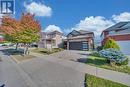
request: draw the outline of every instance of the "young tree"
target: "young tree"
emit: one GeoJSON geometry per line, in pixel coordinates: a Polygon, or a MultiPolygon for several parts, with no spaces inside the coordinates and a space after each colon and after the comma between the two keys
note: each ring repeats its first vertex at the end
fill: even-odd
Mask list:
{"type": "Polygon", "coordinates": [[[28,52],[28,48],[30,43],[35,42],[37,42],[39,40],[40,36],[41,27],[39,22],[34,19],[34,15],[32,15],[28,13],[27,14],[23,14],[20,20],[20,23],[24,31],[22,32],[20,36],[21,40],[21,42],[25,44],[26,46],[26,48],[24,52],[26,55],[28,52]]]}
{"type": "Polygon", "coordinates": [[[103,45],[103,49],[113,48],[119,50],[120,50],[120,49],[119,45],[113,40],[114,39],[108,38],[104,46],[103,45]]]}

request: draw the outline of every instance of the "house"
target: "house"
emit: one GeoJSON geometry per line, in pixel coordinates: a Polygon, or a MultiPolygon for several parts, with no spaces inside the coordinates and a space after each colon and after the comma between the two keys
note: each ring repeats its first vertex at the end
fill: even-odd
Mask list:
{"type": "Polygon", "coordinates": [[[62,33],[58,31],[55,31],[51,32],[41,32],[41,38],[38,44],[38,47],[41,48],[58,48],[62,47],[62,33]]]}
{"type": "Polygon", "coordinates": [[[120,22],[110,27],[103,31],[101,35],[102,40],[102,44],[103,46],[106,41],[108,37],[109,39],[109,37],[115,40],[120,47],[121,51],[125,54],[130,54],[130,22],[120,22]]]}
{"type": "Polygon", "coordinates": [[[80,31],[74,30],[72,32],[67,35],[67,49],[70,50],[89,50],[94,49],[94,33],[89,31],[83,30],[78,30],[80,31]]]}
{"type": "Polygon", "coordinates": [[[5,41],[2,35],[0,35],[0,42],[1,42],[5,41]]]}

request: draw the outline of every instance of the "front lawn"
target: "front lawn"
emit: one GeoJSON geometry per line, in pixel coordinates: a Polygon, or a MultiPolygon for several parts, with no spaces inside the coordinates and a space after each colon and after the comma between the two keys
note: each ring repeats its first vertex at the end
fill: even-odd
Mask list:
{"type": "Polygon", "coordinates": [[[110,81],[111,80],[106,80],[92,75],[86,74],[85,77],[86,82],[85,80],[86,84],[86,86],[89,87],[128,87],[128,86],[118,83],[110,81]]]}
{"type": "Polygon", "coordinates": [[[98,57],[93,56],[89,56],[87,59],[86,65],[87,64],[98,67],[107,69],[117,71],[126,73],[130,74],[130,67],[125,65],[118,66],[116,65],[111,65],[108,63],[107,62],[106,58],[98,57]]]}

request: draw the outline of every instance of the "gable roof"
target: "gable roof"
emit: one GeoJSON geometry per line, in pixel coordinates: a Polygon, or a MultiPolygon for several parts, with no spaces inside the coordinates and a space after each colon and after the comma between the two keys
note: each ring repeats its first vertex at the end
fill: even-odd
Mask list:
{"type": "Polygon", "coordinates": [[[101,34],[102,37],[103,33],[103,32],[108,31],[112,31],[121,30],[123,31],[120,31],[117,33],[124,34],[124,32],[130,33],[129,30],[130,32],[130,21],[126,22],[120,22],[104,30],[101,34]],[[128,30],[127,31],[127,29],[128,29],[128,30]]]}
{"type": "Polygon", "coordinates": [[[78,32],[81,34],[83,34],[94,33],[89,31],[84,30],[80,30],[78,32]]]}
{"type": "Polygon", "coordinates": [[[120,22],[104,30],[105,31],[112,31],[122,29],[130,28],[130,22],[120,22]],[[127,25],[128,25],[128,26],[127,27],[127,25]],[[125,28],[125,26],[126,26],[126,27],[125,28]]]}
{"type": "Polygon", "coordinates": [[[55,31],[49,32],[41,32],[41,33],[46,35],[53,34],[59,34],[61,35],[64,34],[56,30],[55,31]]]}
{"type": "Polygon", "coordinates": [[[88,31],[84,30],[80,30],[76,31],[78,30],[74,30],[68,34],[67,37],[70,35],[76,36],[81,35],[86,35],[90,33],[94,34],[95,33],[88,31]]]}
{"type": "Polygon", "coordinates": [[[49,34],[58,34],[62,35],[62,33],[56,30],[54,31],[46,33],[49,34]]]}

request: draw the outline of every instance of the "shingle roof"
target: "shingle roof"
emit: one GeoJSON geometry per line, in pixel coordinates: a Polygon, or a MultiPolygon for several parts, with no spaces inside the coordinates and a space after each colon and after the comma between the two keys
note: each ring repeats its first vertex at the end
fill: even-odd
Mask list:
{"type": "Polygon", "coordinates": [[[67,35],[67,36],[71,35],[75,36],[82,35],[86,35],[90,33],[94,33],[93,34],[95,33],[88,31],[84,30],[80,30],[76,31],[78,30],[74,30],[67,35]]]}
{"type": "Polygon", "coordinates": [[[103,31],[112,31],[121,29],[130,28],[130,22],[120,22],[110,27],[103,31]],[[129,26],[127,26],[128,23],[129,26]]]}
{"type": "Polygon", "coordinates": [[[94,33],[89,31],[84,30],[80,30],[78,32],[81,34],[83,34],[94,33]]]}

